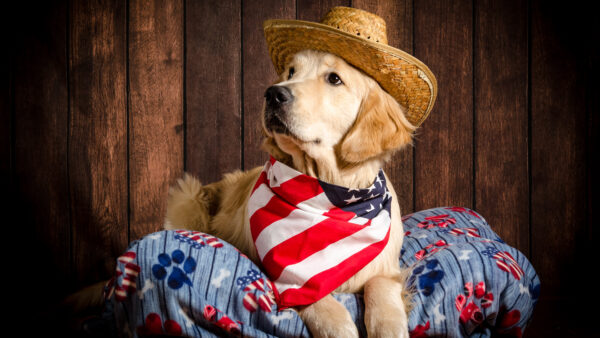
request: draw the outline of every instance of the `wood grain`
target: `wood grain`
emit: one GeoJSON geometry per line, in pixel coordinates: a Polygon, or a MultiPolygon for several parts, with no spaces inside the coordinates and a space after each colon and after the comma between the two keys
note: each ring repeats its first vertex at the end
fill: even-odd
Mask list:
{"type": "MultiPolygon", "coordinates": [[[[413,54],[413,19],[412,15],[413,9],[413,0],[390,1],[356,0],[352,2],[353,7],[361,9],[377,14],[385,20],[387,29],[388,44],[393,47],[398,48],[410,54],[413,54]]],[[[414,187],[413,183],[414,167],[414,154],[412,146],[408,146],[395,153],[384,169],[392,182],[397,193],[402,214],[407,214],[414,211],[414,197],[413,193],[414,187]]]]}
{"type": "Polygon", "coordinates": [[[414,55],[428,66],[437,78],[438,88],[437,100],[430,115],[417,132],[415,147],[415,211],[434,207],[452,205],[467,207],[472,207],[473,201],[473,133],[472,42],[472,17],[473,13],[471,1],[445,1],[430,0],[414,2],[414,55]]]}
{"type": "MultiPolygon", "coordinates": [[[[592,255],[590,247],[584,243],[592,243],[586,221],[587,212],[586,185],[586,134],[587,121],[585,99],[587,44],[594,34],[587,29],[590,21],[583,20],[581,9],[567,8],[547,2],[534,0],[532,4],[531,58],[531,177],[531,219],[532,261],[543,283],[542,299],[575,297],[572,291],[577,277],[589,269],[586,258],[592,255]]],[[[570,311],[565,308],[562,313],[570,311]]]]}
{"type": "Polygon", "coordinates": [[[166,210],[166,203],[169,186],[182,176],[183,166],[183,1],[157,0],[151,1],[131,0],[129,4],[129,149],[130,238],[135,239],[161,229],[166,210]]]}
{"type": "Polygon", "coordinates": [[[264,164],[269,157],[261,148],[263,138],[261,128],[262,110],[264,99],[264,92],[270,85],[276,81],[277,75],[272,64],[265,41],[262,25],[263,21],[269,19],[294,19],[296,9],[294,0],[267,0],[269,1],[253,2],[247,1],[243,2],[242,15],[243,19],[242,32],[242,40],[243,49],[242,53],[243,81],[243,128],[244,132],[243,147],[243,157],[242,168],[249,169],[264,164]]]}
{"type": "MultiPolygon", "coordinates": [[[[598,223],[595,222],[598,218],[600,209],[600,182],[598,173],[600,172],[597,158],[600,153],[600,121],[599,117],[600,107],[600,97],[598,93],[599,86],[597,80],[600,76],[600,46],[597,44],[586,44],[582,52],[586,61],[585,71],[586,77],[585,85],[587,125],[586,154],[587,213],[586,228],[587,236],[578,245],[583,246],[586,253],[592,255],[595,245],[594,232],[598,230],[598,223]]],[[[587,12],[588,33],[584,38],[588,37],[592,34],[597,34],[600,30],[600,22],[591,16],[597,15],[595,11],[591,10],[587,12]]],[[[595,313],[592,309],[595,304],[589,304],[590,314],[591,318],[595,313]]],[[[596,330],[593,320],[590,320],[590,330],[596,330]]]]}
{"type": "Polygon", "coordinates": [[[503,240],[525,253],[529,253],[529,221],[528,156],[528,108],[527,87],[528,83],[527,14],[527,3],[522,1],[508,1],[487,0],[475,2],[475,38],[474,55],[475,153],[475,207],[485,218],[503,240]]]}
{"type": "Polygon", "coordinates": [[[532,1],[531,6],[531,232],[531,260],[539,275],[543,285],[539,306],[545,309],[534,313],[531,330],[534,336],[594,336],[594,302],[581,302],[577,294],[572,291],[585,284],[579,277],[586,274],[590,268],[588,257],[594,257],[593,225],[595,221],[593,199],[597,191],[592,182],[596,175],[592,159],[597,156],[593,151],[597,146],[593,139],[598,130],[594,123],[594,117],[597,112],[597,76],[598,46],[591,42],[597,37],[598,25],[593,9],[589,6],[564,6],[542,1],[532,1]]]}
{"type": "Polygon", "coordinates": [[[344,6],[348,7],[352,5],[350,0],[322,0],[318,1],[302,0],[296,0],[296,19],[301,20],[307,21],[320,22],[324,15],[332,8],[338,6],[344,6]]]}
{"type": "Polygon", "coordinates": [[[69,166],[69,176],[71,203],[71,219],[73,226],[72,250],[77,284],[85,284],[107,278],[113,271],[116,257],[120,255],[128,244],[127,189],[127,117],[126,74],[126,3],[121,1],[98,1],[76,0],[70,3],[70,63],[69,67],[70,85],[69,166]]]}
{"type": "Polygon", "coordinates": [[[242,167],[242,127],[241,38],[241,1],[188,1],[186,7],[186,100],[187,104],[186,117],[186,170],[199,177],[202,182],[208,183],[218,180],[226,173],[242,167]]]}

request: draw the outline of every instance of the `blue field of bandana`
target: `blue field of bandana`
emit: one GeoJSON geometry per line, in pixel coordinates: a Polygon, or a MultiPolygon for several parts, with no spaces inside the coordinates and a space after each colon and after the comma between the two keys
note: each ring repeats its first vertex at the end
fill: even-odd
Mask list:
{"type": "Polygon", "coordinates": [[[319,182],[329,201],[334,205],[345,211],[353,213],[361,217],[372,219],[379,213],[381,209],[385,209],[389,214],[391,209],[391,195],[387,189],[386,180],[384,170],[380,169],[374,182],[369,188],[363,189],[350,189],[320,181],[319,182]]]}
{"type": "MultiPolygon", "coordinates": [[[[178,335],[196,337],[243,336],[254,337],[310,337],[307,329],[294,310],[277,311],[270,283],[263,272],[246,257],[226,242],[205,234],[189,231],[163,231],[152,234],[132,243],[126,252],[117,260],[115,276],[106,288],[106,307],[102,317],[89,321],[88,330],[112,336],[178,335]]],[[[414,301],[415,306],[409,317],[409,329],[412,337],[443,336],[453,337],[474,336],[522,336],[530,318],[540,293],[540,281],[534,269],[523,254],[503,242],[493,231],[481,215],[469,209],[458,207],[440,207],[403,216],[405,237],[399,265],[413,269],[409,282],[415,289],[414,301]]],[[[361,294],[339,294],[335,296],[349,311],[356,323],[362,336],[367,336],[363,321],[364,305],[361,294]]]]}

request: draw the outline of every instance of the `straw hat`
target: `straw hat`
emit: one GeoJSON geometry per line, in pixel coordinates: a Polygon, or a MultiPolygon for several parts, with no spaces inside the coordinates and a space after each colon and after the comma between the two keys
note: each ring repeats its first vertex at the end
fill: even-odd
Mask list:
{"type": "Polygon", "coordinates": [[[437,81],[427,66],[414,57],[403,51],[387,45],[386,22],[379,16],[359,9],[346,7],[334,7],[325,16],[320,23],[296,20],[268,20],[263,23],[264,30],[271,58],[278,74],[284,72],[286,63],[300,50],[310,49],[328,52],[340,56],[350,64],[361,70],[373,78],[407,110],[406,116],[413,125],[418,126],[425,120],[432,108],[437,94],[437,81]]]}

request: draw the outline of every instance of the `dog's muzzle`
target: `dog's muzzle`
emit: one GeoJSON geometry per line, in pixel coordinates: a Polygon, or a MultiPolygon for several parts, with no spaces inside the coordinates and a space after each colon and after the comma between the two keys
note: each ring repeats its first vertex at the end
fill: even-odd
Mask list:
{"type": "Polygon", "coordinates": [[[264,96],[266,101],[265,110],[265,126],[271,131],[279,133],[288,133],[289,131],[286,125],[287,109],[294,99],[292,92],[286,86],[271,86],[266,91],[264,96]]]}

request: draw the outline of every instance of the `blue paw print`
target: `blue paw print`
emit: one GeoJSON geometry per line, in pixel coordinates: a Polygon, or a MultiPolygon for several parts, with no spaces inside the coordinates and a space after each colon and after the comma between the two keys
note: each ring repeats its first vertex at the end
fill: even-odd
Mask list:
{"type": "Polygon", "coordinates": [[[179,264],[183,263],[183,271],[180,267],[173,266],[170,274],[168,277],[167,284],[173,289],[179,289],[185,284],[192,287],[192,283],[187,275],[195,271],[197,264],[193,257],[189,257],[185,258],[185,254],[180,250],[174,250],[170,256],[165,253],[160,254],[158,257],[159,264],[152,265],[152,273],[158,280],[162,280],[166,278],[167,274],[167,268],[171,266],[172,262],[179,264]]]}
{"type": "Polygon", "coordinates": [[[440,282],[440,281],[444,276],[444,271],[440,270],[435,270],[439,262],[435,259],[426,262],[426,264],[418,267],[413,270],[413,274],[410,279],[410,283],[413,284],[418,277],[418,286],[424,296],[430,296],[433,292],[435,288],[435,284],[440,282]],[[423,272],[426,268],[431,270],[425,273],[423,272]]]}

